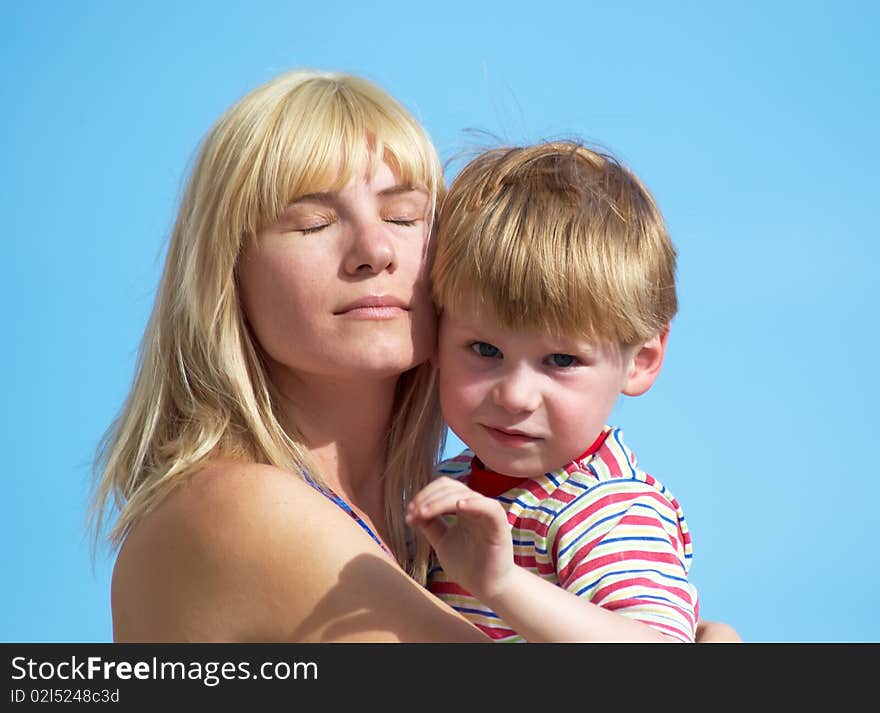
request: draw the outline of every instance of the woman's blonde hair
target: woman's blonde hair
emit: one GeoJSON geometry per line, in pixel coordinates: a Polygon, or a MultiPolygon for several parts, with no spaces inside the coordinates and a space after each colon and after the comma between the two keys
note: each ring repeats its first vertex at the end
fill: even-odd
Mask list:
{"type": "MultiPolygon", "coordinates": [[[[352,176],[385,160],[403,182],[425,186],[436,204],[444,192],[442,169],[432,142],[417,121],[394,99],[367,80],[344,74],[297,71],[280,76],[244,96],[219,119],[201,144],[174,227],[156,300],[140,349],[133,386],[120,414],[102,439],[95,462],[96,484],[90,516],[97,543],[111,498],[119,513],[109,539],[118,548],[134,525],[185,478],[214,460],[227,459],[266,463],[323,481],[296,432],[285,432],[275,410],[275,399],[260,352],[242,314],[235,269],[242,244],[276,221],[294,197],[343,187],[352,176]]],[[[415,552],[408,552],[403,499],[429,481],[443,439],[432,366],[423,363],[400,376],[387,445],[387,464],[384,479],[386,514],[393,553],[418,581],[425,580],[428,549],[421,537],[415,552]]]]}
{"type": "Polygon", "coordinates": [[[675,276],[676,253],[652,196],[636,176],[609,155],[598,153],[576,142],[556,141],[525,147],[491,149],[470,162],[453,181],[439,215],[432,278],[435,301],[441,309],[454,306],[463,294],[475,294],[478,305],[489,307],[505,327],[546,329],[562,334],[574,334],[630,346],[662,332],[677,311],[675,276]]]}

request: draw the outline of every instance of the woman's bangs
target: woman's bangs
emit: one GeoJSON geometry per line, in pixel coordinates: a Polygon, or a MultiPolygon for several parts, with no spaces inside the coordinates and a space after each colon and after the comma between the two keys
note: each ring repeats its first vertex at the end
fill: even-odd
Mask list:
{"type": "Polygon", "coordinates": [[[290,203],[305,195],[342,189],[353,178],[366,175],[374,176],[383,161],[387,163],[401,183],[425,187],[433,194],[436,190],[437,178],[428,154],[411,128],[392,121],[388,115],[365,101],[357,102],[337,94],[322,106],[314,107],[308,120],[285,121],[276,127],[276,134],[264,155],[275,157],[275,165],[266,165],[259,190],[264,214],[260,216],[260,225],[264,226],[277,220],[290,203]]]}

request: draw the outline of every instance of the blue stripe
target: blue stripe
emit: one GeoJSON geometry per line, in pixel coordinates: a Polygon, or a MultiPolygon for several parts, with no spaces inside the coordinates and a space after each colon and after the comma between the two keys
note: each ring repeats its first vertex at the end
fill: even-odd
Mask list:
{"type": "Polygon", "coordinates": [[[454,606],[453,608],[457,611],[461,613],[467,613],[485,616],[486,617],[500,620],[499,616],[490,610],[486,610],[476,609],[454,606]]]}
{"type": "MultiPolygon", "coordinates": [[[[677,529],[678,527],[678,519],[673,519],[664,515],[655,508],[653,504],[639,503],[633,503],[633,507],[639,507],[648,509],[659,518],[677,529]]],[[[672,509],[671,503],[669,508],[672,509]]]]}
{"type": "Polygon", "coordinates": [[[622,437],[621,429],[617,428],[612,433],[613,438],[620,448],[625,458],[624,459],[631,472],[631,475],[635,478],[637,474],[636,469],[635,469],[627,456],[627,450],[622,441],[621,435],[622,437]]]}
{"type": "Polygon", "coordinates": [[[649,599],[664,602],[673,606],[677,608],[681,608],[683,603],[677,602],[667,597],[659,595],[646,594],[642,594],[637,597],[637,599],[649,599]]]}
{"type": "MultiPolygon", "coordinates": [[[[557,556],[560,558],[572,547],[579,542],[600,525],[614,519],[620,519],[632,508],[638,507],[645,508],[649,510],[658,517],[665,522],[676,528],[678,527],[678,522],[666,517],[657,511],[652,504],[648,504],[636,502],[626,502],[624,509],[615,512],[597,521],[562,549],[557,556]]],[[[578,497],[585,497],[586,494],[578,497]]],[[[644,481],[637,481],[641,483],[644,481]]]]}
{"type": "Polygon", "coordinates": [[[551,509],[541,505],[534,505],[526,503],[517,498],[517,499],[506,498],[499,495],[496,499],[500,502],[510,505],[517,504],[525,510],[529,510],[533,511],[538,510],[553,516],[555,516],[560,512],[554,509],[551,509]]]}
{"type": "MultiPolygon", "coordinates": [[[[639,507],[648,509],[659,518],[677,529],[679,521],[665,516],[656,509],[653,504],[632,501],[625,504],[625,509],[616,512],[599,520],[588,528],[585,532],[578,536],[575,540],[559,552],[560,556],[572,546],[576,542],[600,524],[606,522],[610,519],[616,517],[621,517],[631,508],[639,507]]],[[[635,479],[629,479],[622,481],[618,479],[614,481],[605,481],[596,485],[588,491],[578,496],[559,512],[559,517],[563,516],[566,511],[571,507],[582,507],[580,500],[589,495],[591,498],[596,494],[593,492],[603,485],[616,486],[622,482],[637,482],[645,486],[650,489],[653,489],[643,481],[635,479]]]]}
{"type": "Polygon", "coordinates": [[[535,546],[536,551],[537,549],[533,540],[519,540],[513,539],[513,544],[521,546],[535,546]]]}
{"type": "Polygon", "coordinates": [[[619,570],[607,573],[597,579],[593,582],[583,587],[575,593],[580,596],[588,590],[595,588],[603,579],[615,577],[620,575],[649,573],[654,574],[665,580],[670,580],[679,583],[688,583],[687,578],[670,575],[666,574],[655,569],[633,569],[631,570],[619,570]]]}
{"type": "Polygon", "coordinates": [[[562,558],[564,554],[602,524],[612,519],[616,520],[621,518],[629,508],[625,508],[622,510],[611,514],[597,521],[562,549],[558,553],[558,558],[562,558]]]}
{"type": "MultiPolygon", "coordinates": [[[[571,478],[568,482],[569,485],[573,486],[585,491],[589,491],[594,487],[599,484],[599,482],[589,485],[584,484],[572,479],[571,478]]],[[[587,468],[592,472],[593,476],[598,479],[598,475],[591,465],[587,468]]]]}
{"type": "Polygon", "coordinates": [[[547,555],[547,549],[540,548],[534,540],[521,540],[513,539],[513,544],[518,546],[531,547],[535,552],[543,555],[547,555]]]}

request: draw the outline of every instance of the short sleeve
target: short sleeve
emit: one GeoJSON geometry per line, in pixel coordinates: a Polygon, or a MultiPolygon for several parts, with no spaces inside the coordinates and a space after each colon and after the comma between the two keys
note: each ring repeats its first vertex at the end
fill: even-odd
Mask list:
{"type": "Polygon", "coordinates": [[[697,616],[697,594],[688,579],[689,538],[680,513],[667,498],[652,485],[636,479],[616,479],[598,483],[561,514],[553,545],[559,586],[602,607],[642,622],[667,635],[685,642],[694,642],[697,616]]]}

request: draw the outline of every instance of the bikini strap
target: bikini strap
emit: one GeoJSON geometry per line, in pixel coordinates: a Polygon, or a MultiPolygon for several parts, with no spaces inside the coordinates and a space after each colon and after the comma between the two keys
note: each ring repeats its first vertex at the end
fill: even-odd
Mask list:
{"type": "Polygon", "coordinates": [[[388,555],[393,557],[392,553],[378,537],[365,521],[349,506],[347,502],[327,486],[322,486],[315,482],[307,473],[303,473],[303,477],[307,483],[334,503],[353,518],[360,526],[388,555]]]}

